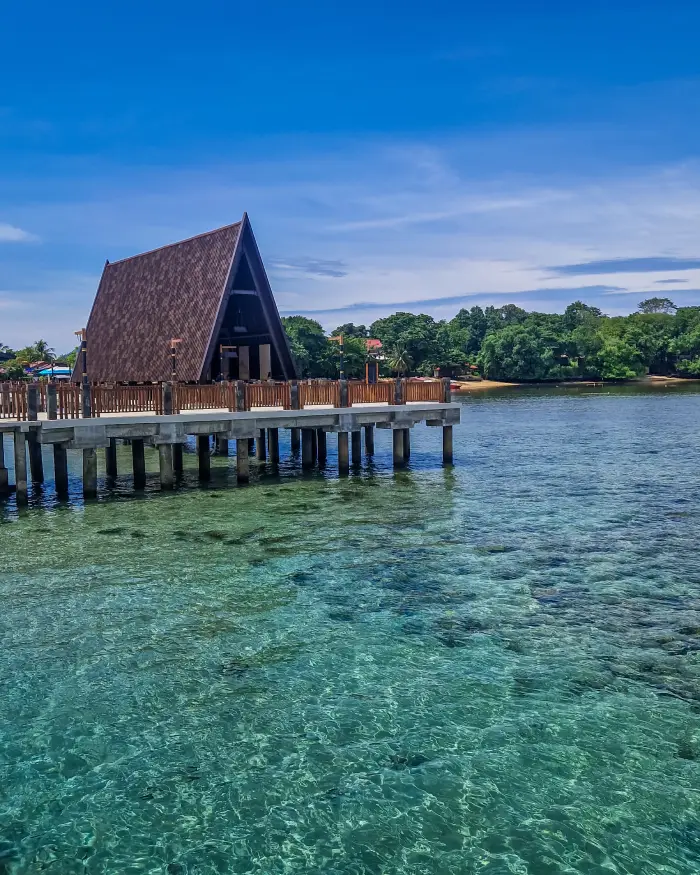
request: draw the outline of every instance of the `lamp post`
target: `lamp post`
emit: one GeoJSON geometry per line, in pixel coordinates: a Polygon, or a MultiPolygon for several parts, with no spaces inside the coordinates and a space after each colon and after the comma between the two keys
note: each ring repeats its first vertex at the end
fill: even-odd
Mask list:
{"type": "Polygon", "coordinates": [[[82,374],[82,378],[81,382],[82,388],[82,414],[85,419],[91,417],[91,401],[87,370],[87,354],[86,329],[83,328],[73,333],[80,339],[80,347],[82,374]]]}

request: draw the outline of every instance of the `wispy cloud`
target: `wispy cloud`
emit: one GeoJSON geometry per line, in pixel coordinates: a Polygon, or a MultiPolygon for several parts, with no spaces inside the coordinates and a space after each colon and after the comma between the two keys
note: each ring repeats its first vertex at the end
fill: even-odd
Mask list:
{"type": "Polygon", "coordinates": [[[654,284],[663,284],[661,285],[670,284],[677,284],[686,283],[690,280],[682,278],[673,279],[669,278],[669,279],[656,280],[654,284]]]}
{"type": "MultiPolygon", "coordinates": [[[[601,274],[663,272],[671,270],[684,271],[700,269],[700,258],[689,257],[655,256],[604,259],[578,263],[550,266],[545,269],[557,276],[576,276],[601,274]]],[[[671,282],[671,280],[665,280],[661,282],[671,282]]]]}
{"type": "Polygon", "coordinates": [[[0,243],[25,242],[29,242],[36,241],[38,238],[34,235],[16,226],[4,223],[0,223],[0,243]]]}
{"type": "Polygon", "coordinates": [[[330,259],[296,258],[298,259],[272,259],[268,264],[272,275],[280,275],[302,277],[332,277],[339,278],[347,276],[348,272],[343,261],[330,259]]]}

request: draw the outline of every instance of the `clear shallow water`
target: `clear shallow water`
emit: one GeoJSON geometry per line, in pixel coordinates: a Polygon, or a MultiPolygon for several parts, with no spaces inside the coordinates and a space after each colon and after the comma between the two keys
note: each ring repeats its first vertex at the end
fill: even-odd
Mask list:
{"type": "Polygon", "coordinates": [[[700,394],[685,390],[650,394],[525,391],[467,400],[456,436],[454,470],[439,466],[439,429],[414,429],[410,469],[395,476],[390,468],[390,433],[378,431],[376,463],[339,481],[329,452],[328,474],[304,477],[288,463],[276,479],[262,472],[249,488],[222,487],[235,479],[234,460],[217,459],[212,489],[195,489],[192,473],[179,493],[133,499],[126,479],[97,504],[57,506],[49,485],[19,519],[10,502],[0,523],[0,873],[340,873],[700,873],[700,571],[696,549],[700,518],[700,394]]]}

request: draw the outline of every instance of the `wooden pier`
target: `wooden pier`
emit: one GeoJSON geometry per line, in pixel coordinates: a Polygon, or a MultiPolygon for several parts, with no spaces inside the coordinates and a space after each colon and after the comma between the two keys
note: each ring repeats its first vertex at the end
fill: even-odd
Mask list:
{"type": "MultiPolygon", "coordinates": [[[[88,499],[97,495],[97,451],[104,450],[107,476],[117,476],[116,442],[122,441],[131,444],[134,487],[139,490],[145,486],[144,446],[158,448],[161,489],[172,489],[183,466],[183,445],[194,435],[196,442],[200,480],[209,480],[212,437],[216,453],[228,455],[229,441],[236,441],[237,482],[248,482],[250,453],[254,444],[256,460],[279,464],[279,429],[290,429],[292,451],[300,450],[303,470],[326,460],[328,434],[337,434],[339,471],[342,475],[361,459],[363,428],[365,452],[374,453],[374,428],[392,430],[394,467],[404,467],[410,455],[410,430],[418,423],[443,428],[442,455],[444,464],[452,464],[452,427],[460,420],[460,405],[451,403],[449,381],[424,383],[394,380],[371,385],[334,381],[247,384],[240,382],[203,386],[181,386],[167,383],[159,386],[85,387],[82,399],[76,387],[24,387],[5,400],[5,419],[0,409],[0,435],[11,433],[13,441],[16,497],[19,505],[28,501],[28,482],[41,483],[44,479],[42,446],[52,446],[56,493],[64,496],[68,490],[67,449],[82,451],[83,494],[88,499]],[[73,416],[66,416],[62,402],[73,416]]],[[[2,441],[0,441],[0,494],[10,491],[2,441]]]]}

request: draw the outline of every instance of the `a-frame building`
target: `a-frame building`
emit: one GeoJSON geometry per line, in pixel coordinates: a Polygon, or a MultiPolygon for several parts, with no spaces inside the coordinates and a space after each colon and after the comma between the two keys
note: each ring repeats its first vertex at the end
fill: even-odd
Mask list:
{"type": "MultiPolygon", "coordinates": [[[[207,382],[219,379],[295,379],[296,368],[248,218],[246,213],[240,222],[161,248],[105,265],[87,326],[88,378],[92,382],[156,382],[171,379],[171,339],[177,339],[177,379],[187,382],[207,382]]],[[[73,378],[80,377],[77,367],[73,378]]]]}

